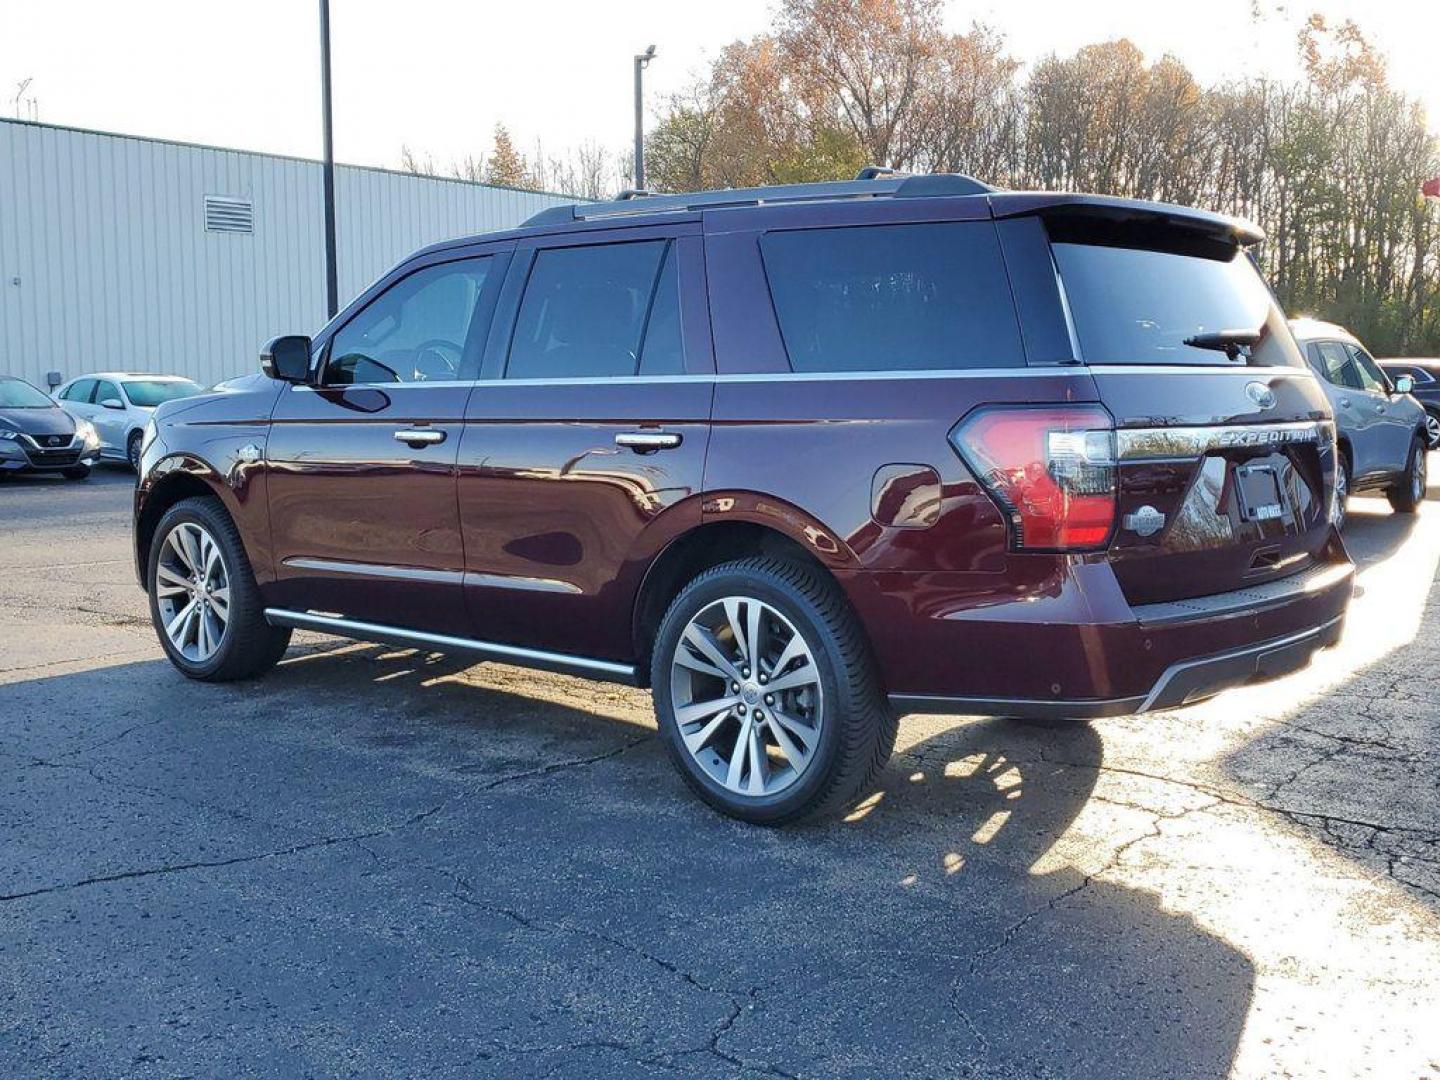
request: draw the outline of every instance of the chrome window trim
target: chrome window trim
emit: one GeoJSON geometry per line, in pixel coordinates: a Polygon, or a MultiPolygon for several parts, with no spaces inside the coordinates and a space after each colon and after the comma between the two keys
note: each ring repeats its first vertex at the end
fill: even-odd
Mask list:
{"type": "Polygon", "coordinates": [[[310,612],[300,612],[277,608],[266,608],[263,615],[273,625],[326,633],[357,640],[401,645],[407,647],[426,647],[441,651],[476,653],[490,660],[584,675],[634,684],[636,675],[634,666],[605,660],[421,631],[310,612]]]}
{"type": "Polygon", "coordinates": [[[1116,456],[1121,461],[1191,459],[1218,450],[1256,448],[1311,442],[1333,444],[1335,436],[1333,421],[1298,421],[1263,424],[1123,428],[1116,431],[1116,456]]]}

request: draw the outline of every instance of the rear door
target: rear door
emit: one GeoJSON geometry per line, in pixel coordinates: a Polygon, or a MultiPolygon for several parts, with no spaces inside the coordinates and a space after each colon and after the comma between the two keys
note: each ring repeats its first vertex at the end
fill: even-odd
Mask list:
{"type": "Polygon", "coordinates": [[[1140,604],[1223,592],[1294,573],[1328,557],[1332,536],[1329,519],[1335,467],[1333,427],[1325,394],[1305,362],[1279,307],[1247,255],[1226,235],[1150,217],[1092,219],[1078,215],[1044,221],[1079,359],[1086,363],[1117,428],[1119,518],[1109,557],[1129,602],[1140,604]]]}
{"type": "Polygon", "coordinates": [[[629,659],[634,598],[648,561],[671,539],[699,521],[698,497],[709,435],[713,374],[698,225],[682,224],[538,238],[520,243],[507,281],[481,380],[468,404],[459,456],[459,510],[466,557],[465,590],[472,633],[483,640],[613,661],[629,659]]]}
{"type": "Polygon", "coordinates": [[[465,404],[472,388],[507,254],[502,250],[440,260],[405,271],[382,286],[317,347],[321,369],[317,386],[293,386],[279,396],[266,451],[278,607],[335,614],[351,619],[444,633],[463,633],[466,628],[461,582],[464,569],[455,475],[465,404]]]}

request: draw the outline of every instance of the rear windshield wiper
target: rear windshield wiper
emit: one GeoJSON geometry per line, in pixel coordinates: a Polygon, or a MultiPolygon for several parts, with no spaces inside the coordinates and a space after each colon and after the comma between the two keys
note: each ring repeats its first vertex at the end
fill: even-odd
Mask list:
{"type": "Polygon", "coordinates": [[[1184,339],[1183,344],[1188,346],[1225,352],[1228,358],[1233,361],[1239,359],[1242,348],[1248,348],[1260,342],[1263,336],[1262,331],[1230,329],[1213,332],[1200,333],[1184,339]]]}

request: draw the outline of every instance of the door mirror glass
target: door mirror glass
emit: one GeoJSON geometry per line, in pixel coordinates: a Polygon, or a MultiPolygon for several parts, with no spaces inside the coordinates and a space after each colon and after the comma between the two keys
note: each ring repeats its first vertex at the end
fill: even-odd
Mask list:
{"type": "Polygon", "coordinates": [[[98,403],[106,409],[121,410],[125,409],[123,404],[118,398],[108,397],[98,403]]]}
{"type": "Polygon", "coordinates": [[[1400,375],[1394,378],[1394,387],[1395,393],[1403,395],[1411,393],[1414,387],[1414,379],[1409,375],[1400,375]]]}
{"type": "Polygon", "coordinates": [[[294,383],[305,383],[309,378],[311,339],[303,335],[283,335],[272,339],[263,346],[260,355],[261,369],[268,377],[294,383]]]}

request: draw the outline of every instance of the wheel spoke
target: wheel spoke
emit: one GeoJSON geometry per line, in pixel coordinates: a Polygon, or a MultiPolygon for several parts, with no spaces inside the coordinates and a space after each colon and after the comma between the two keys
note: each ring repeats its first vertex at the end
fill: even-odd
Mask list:
{"type": "Polygon", "coordinates": [[[761,633],[763,610],[760,604],[752,601],[747,606],[746,652],[753,672],[758,675],[763,651],[761,639],[761,633]]]}
{"type": "Polygon", "coordinates": [[[196,647],[201,659],[207,658],[211,651],[211,638],[208,614],[202,607],[197,614],[196,647]]]}
{"type": "MultiPolygon", "coordinates": [[[[808,753],[802,750],[793,742],[784,725],[780,723],[771,723],[770,730],[791,768],[798,772],[808,758],[808,753]]],[[[772,710],[771,717],[775,715],[772,710]]]]}
{"type": "Polygon", "coordinates": [[[179,636],[182,628],[196,607],[196,601],[192,598],[187,604],[176,613],[166,625],[166,634],[178,645],[183,645],[183,639],[179,636]]]}
{"type": "Polygon", "coordinates": [[[777,678],[770,681],[766,688],[769,692],[776,693],[814,684],[818,681],[818,674],[814,666],[807,657],[804,665],[777,678]]]}
{"type": "Polygon", "coordinates": [[[769,714],[776,723],[771,727],[778,735],[781,729],[799,738],[804,748],[804,756],[808,757],[813,751],[818,735],[818,731],[797,718],[778,710],[772,708],[769,714]]]}
{"type": "Polygon", "coordinates": [[[185,548],[180,535],[181,531],[178,527],[167,536],[167,544],[174,553],[181,569],[186,572],[187,576],[194,573],[195,569],[185,548]]]}
{"type": "Polygon", "coordinates": [[[695,655],[682,646],[676,653],[675,662],[679,665],[691,670],[730,682],[732,675],[701,658],[695,655]]]}
{"type": "Polygon", "coordinates": [[[186,555],[186,560],[192,572],[199,574],[204,564],[195,535],[194,527],[186,524],[181,526],[176,530],[180,536],[180,541],[184,548],[186,555]]]}
{"type": "Polygon", "coordinates": [[[726,673],[729,678],[738,681],[740,677],[737,667],[724,654],[719,645],[708,631],[692,622],[685,630],[684,638],[714,664],[726,673]]]}
{"type": "Polygon", "coordinates": [[[731,753],[726,781],[726,786],[736,791],[741,790],[741,780],[749,749],[749,742],[753,724],[750,718],[746,717],[742,721],[740,730],[731,753]]]}
{"type": "Polygon", "coordinates": [[[750,728],[748,740],[749,776],[749,793],[757,795],[764,793],[768,777],[767,755],[763,749],[759,730],[752,724],[750,728]]]}
{"type": "Polygon", "coordinates": [[[223,586],[210,592],[212,609],[223,624],[228,622],[229,586],[223,586]]]}
{"type": "Polygon", "coordinates": [[[731,715],[731,711],[727,709],[718,713],[707,723],[696,732],[689,734],[682,732],[682,737],[692,753],[697,753],[705,747],[718,729],[731,715]]]}
{"type": "Polygon", "coordinates": [[[675,709],[676,720],[682,726],[690,725],[708,718],[719,712],[726,712],[741,701],[738,697],[728,696],[726,697],[680,706],[675,709]]]}
{"type": "Polygon", "coordinates": [[[806,654],[806,649],[802,638],[797,634],[793,634],[770,669],[771,673],[783,671],[788,664],[798,657],[806,654]]]}
{"type": "MultiPolygon", "coordinates": [[[[754,667],[755,657],[751,651],[749,641],[742,627],[739,608],[742,601],[735,598],[728,598],[722,603],[728,623],[742,661],[754,667]]],[[[755,605],[751,604],[746,606],[753,610],[755,605]]]]}

